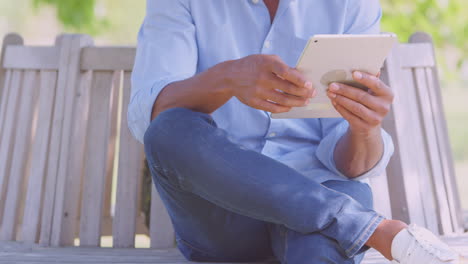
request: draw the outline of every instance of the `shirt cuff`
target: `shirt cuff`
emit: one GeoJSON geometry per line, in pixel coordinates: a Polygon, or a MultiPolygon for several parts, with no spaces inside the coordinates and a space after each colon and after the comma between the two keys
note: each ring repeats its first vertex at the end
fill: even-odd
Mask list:
{"type": "Polygon", "coordinates": [[[157,97],[164,88],[171,83],[188,78],[193,75],[178,75],[176,76],[171,76],[160,80],[154,83],[151,89],[140,89],[137,94],[133,96],[128,109],[127,115],[129,128],[133,135],[140,143],[144,143],[144,135],[149,126],[151,122],[151,118],[153,106],[155,101],[157,97]]]}
{"type": "Polygon", "coordinates": [[[385,170],[394,151],[394,147],[392,139],[390,135],[386,131],[382,129],[382,138],[384,150],[382,156],[380,160],[373,168],[359,176],[353,178],[349,178],[339,171],[336,166],[334,157],[334,153],[336,146],[338,142],[348,130],[349,126],[348,122],[342,122],[334,128],[334,130],[325,137],[323,138],[318,147],[316,152],[316,156],[327,169],[345,179],[349,179],[358,181],[361,180],[382,175],[385,170]]]}

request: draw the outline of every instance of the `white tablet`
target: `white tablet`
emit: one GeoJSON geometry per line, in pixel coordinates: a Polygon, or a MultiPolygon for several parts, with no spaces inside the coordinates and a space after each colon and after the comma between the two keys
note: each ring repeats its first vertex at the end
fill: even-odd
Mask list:
{"type": "Polygon", "coordinates": [[[380,71],[387,56],[388,56],[397,40],[396,34],[380,34],[378,35],[315,35],[309,40],[298,61],[296,68],[304,74],[306,78],[312,82],[314,87],[318,92],[316,97],[311,99],[311,103],[307,106],[303,107],[296,107],[287,113],[271,114],[271,118],[325,118],[342,117],[334,108],[330,100],[327,96],[326,92],[330,83],[335,82],[343,83],[358,86],[354,81],[352,77],[352,72],[357,70],[376,75],[380,71]]]}

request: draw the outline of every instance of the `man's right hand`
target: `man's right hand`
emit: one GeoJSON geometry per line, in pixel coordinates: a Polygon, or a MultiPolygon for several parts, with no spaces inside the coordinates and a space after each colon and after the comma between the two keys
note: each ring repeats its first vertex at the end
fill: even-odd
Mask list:
{"type": "Polygon", "coordinates": [[[306,80],[302,73],[295,69],[288,66],[277,55],[252,55],[235,61],[231,61],[229,84],[232,94],[245,104],[254,108],[274,113],[281,113],[290,111],[292,107],[299,107],[307,105],[310,99],[316,95],[316,91],[312,88],[312,83],[306,80]]]}

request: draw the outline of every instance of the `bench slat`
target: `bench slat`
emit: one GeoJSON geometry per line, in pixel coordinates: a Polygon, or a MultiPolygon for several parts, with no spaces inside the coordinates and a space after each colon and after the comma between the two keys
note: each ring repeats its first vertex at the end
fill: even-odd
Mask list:
{"type": "Polygon", "coordinates": [[[440,233],[451,233],[452,230],[450,221],[446,222],[446,216],[450,217],[448,206],[447,201],[446,203],[447,196],[444,188],[439,188],[436,186],[444,186],[442,171],[439,160],[439,155],[438,144],[436,136],[432,113],[432,109],[430,97],[428,93],[428,89],[432,85],[428,81],[426,74],[425,68],[416,68],[414,71],[415,80],[416,80],[417,97],[420,101],[421,124],[426,136],[424,139],[426,152],[419,154],[426,157],[429,172],[426,181],[433,186],[435,199],[430,203],[434,205],[434,209],[437,212],[434,218],[439,218],[437,222],[439,222],[440,233]],[[435,206],[438,205],[436,210],[435,206]]]}
{"type": "Polygon", "coordinates": [[[134,47],[88,47],[83,49],[81,67],[82,70],[118,70],[131,71],[133,67],[136,50],[134,47]]]}
{"type": "MultiPolygon", "coordinates": [[[[6,70],[5,75],[4,81],[2,84],[4,88],[3,87],[3,92],[0,96],[0,124],[4,124],[6,112],[6,107],[7,107],[9,91],[11,90],[10,87],[11,78],[12,74],[12,70],[6,70]]],[[[1,135],[4,127],[4,125],[0,126],[0,135],[1,135]]],[[[0,143],[0,149],[1,147],[1,142],[0,143]]],[[[1,141],[1,137],[0,138],[1,141]]]]}
{"type": "Polygon", "coordinates": [[[436,211],[434,206],[435,198],[433,194],[429,168],[427,162],[426,150],[424,134],[424,129],[421,125],[421,103],[425,103],[418,100],[417,89],[414,85],[418,85],[415,80],[414,69],[404,69],[401,74],[406,82],[404,87],[400,87],[400,98],[407,97],[406,104],[411,104],[411,106],[400,106],[400,119],[397,124],[402,130],[399,136],[404,143],[400,146],[400,151],[408,154],[405,162],[408,166],[405,172],[405,178],[407,182],[406,190],[408,197],[408,203],[410,206],[410,222],[422,225],[436,233],[439,231],[436,219],[436,211]],[[406,93],[402,90],[408,90],[406,93]],[[419,211],[416,207],[420,207],[419,211]]]}
{"type": "Polygon", "coordinates": [[[70,58],[72,50],[72,46],[69,39],[59,35],[56,40],[56,46],[60,46],[60,58],[59,65],[62,70],[59,70],[57,81],[57,88],[54,102],[53,123],[50,139],[48,154],[48,158],[45,190],[44,195],[43,208],[41,218],[41,229],[39,243],[44,246],[50,245],[52,228],[55,192],[60,155],[60,148],[62,137],[62,130],[65,117],[65,102],[66,94],[72,92],[67,90],[67,75],[64,70],[70,64],[71,60],[70,58]]]}
{"type": "Polygon", "coordinates": [[[21,231],[21,241],[31,242],[33,243],[37,242],[41,209],[42,205],[41,203],[44,189],[44,185],[47,160],[48,155],[49,137],[51,129],[53,108],[52,99],[55,95],[56,87],[57,72],[53,71],[41,71],[40,76],[40,87],[38,91],[38,116],[35,136],[31,148],[31,162],[25,206],[23,221],[21,231]]]}
{"type": "MultiPolygon", "coordinates": [[[[451,220],[454,232],[460,233],[464,231],[464,223],[461,204],[457,187],[456,182],[454,163],[452,155],[452,151],[449,139],[447,124],[445,117],[439,78],[437,68],[436,66],[425,69],[429,85],[428,89],[431,99],[432,109],[437,137],[437,142],[439,143],[440,159],[439,161],[443,169],[444,173],[443,173],[445,182],[444,186],[447,191],[447,199],[449,206],[451,220]]],[[[433,41],[430,35],[422,32],[419,32],[412,35],[409,42],[413,44],[416,43],[425,43],[431,45],[431,53],[434,58],[436,57],[433,45],[433,41]]],[[[440,186],[435,186],[438,188],[443,188],[440,186]]]]}
{"type": "Polygon", "coordinates": [[[15,69],[38,70],[57,70],[59,65],[59,54],[60,50],[56,47],[37,47],[15,46],[9,46],[6,48],[6,52],[3,63],[3,67],[9,69],[15,69]]]}
{"type": "Polygon", "coordinates": [[[393,103],[392,110],[385,119],[383,126],[386,131],[392,135],[395,147],[395,152],[387,168],[389,189],[391,196],[392,216],[396,219],[425,226],[424,213],[420,193],[420,181],[418,178],[418,167],[412,157],[418,154],[414,151],[422,148],[417,143],[420,139],[417,135],[422,135],[418,125],[414,120],[418,120],[417,115],[417,107],[414,101],[415,96],[413,86],[412,72],[408,69],[402,69],[400,62],[401,58],[398,53],[399,49],[397,47],[387,59],[386,64],[386,70],[382,76],[394,91],[395,99],[393,103]]]}
{"type": "Polygon", "coordinates": [[[170,218],[164,205],[152,181],[151,206],[150,229],[150,234],[151,242],[150,247],[154,249],[161,249],[174,247],[175,243],[175,239],[174,230],[170,218]]]}
{"type": "Polygon", "coordinates": [[[436,67],[435,60],[432,52],[433,48],[430,43],[406,43],[397,45],[397,52],[400,58],[400,68],[410,68],[431,67],[436,67]]]}
{"type": "MultiPolygon", "coordinates": [[[[2,96],[3,91],[7,86],[4,85],[6,76],[6,72],[12,69],[6,69],[2,67],[3,64],[6,51],[6,47],[10,45],[23,45],[23,41],[22,37],[17,34],[14,33],[10,33],[4,37],[3,42],[0,53],[0,98],[2,98],[3,94],[2,96]]],[[[0,114],[0,122],[2,117],[0,114]]],[[[0,132],[1,134],[1,129],[0,132]]]]}
{"type": "Polygon", "coordinates": [[[101,231],[101,220],[103,205],[105,176],[107,155],[110,130],[110,97],[112,86],[113,76],[113,72],[94,72],[90,101],[90,115],[93,117],[89,119],[87,134],[85,162],[84,190],[82,203],[80,225],[80,246],[99,246],[101,231]]]}
{"type": "Polygon", "coordinates": [[[75,111],[81,111],[75,108],[78,99],[77,93],[80,74],[80,57],[82,48],[93,44],[91,37],[80,35],[63,35],[60,41],[65,45],[69,46],[70,50],[66,55],[61,54],[61,56],[68,56],[68,65],[59,65],[66,81],[62,86],[57,89],[63,89],[67,91],[63,99],[65,103],[64,112],[64,119],[61,133],[60,154],[56,179],[53,218],[53,224],[50,242],[52,246],[61,246],[62,221],[64,216],[65,206],[64,208],[67,192],[67,188],[66,184],[69,180],[70,175],[69,170],[70,153],[74,151],[70,146],[72,131],[74,124],[73,116],[75,111]]]}
{"type": "Polygon", "coordinates": [[[439,148],[439,153],[438,161],[442,168],[442,174],[444,181],[443,185],[435,186],[437,188],[443,188],[446,192],[447,197],[441,198],[448,202],[449,215],[443,215],[446,217],[450,217],[449,221],[451,221],[452,229],[450,232],[454,232],[459,233],[464,231],[464,226],[460,201],[458,197],[460,197],[457,189],[455,173],[453,165],[454,164],[451,147],[449,140],[447,124],[445,120],[444,107],[443,109],[442,97],[437,76],[436,69],[426,69],[426,77],[432,85],[430,85],[428,91],[430,95],[431,101],[434,125],[439,148]]]}
{"type": "Polygon", "coordinates": [[[111,117],[110,122],[110,132],[107,159],[106,164],[106,174],[104,198],[104,203],[102,219],[102,235],[112,235],[112,219],[111,212],[113,209],[111,204],[112,202],[112,194],[114,173],[116,170],[115,165],[117,165],[115,160],[117,153],[116,146],[116,141],[118,134],[117,128],[118,124],[119,110],[119,102],[121,89],[122,73],[121,71],[115,71],[113,77],[113,88],[111,94],[109,95],[111,100],[110,105],[111,108],[110,113],[111,117]]]}
{"type": "Polygon", "coordinates": [[[130,83],[130,73],[125,71],[123,82],[122,108],[120,134],[120,145],[119,164],[115,211],[113,226],[113,246],[117,248],[125,248],[134,247],[136,227],[138,191],[138,181],[142,179],[138,176],[142,173],[143,155],[143,151],[142,147],[132,136],[127,124],[127,113],[131,90],[130,83]]]}
{"type": "Polygon", "coordinates": [[[60,245],[65,246],[72,246],[74,243],[74,239],[78,232],[79,220],[79,209],[81,193],[82,181],[84,173],[84,162],[86,135],[89,113],[89,104],[91,87],[92,75],[92,71],[88,71],[80,73],[79,84],[77,94],[75,109],[73,116],[73,124],[70,147],[73,150],[70,154],[68,163],[69,171],[69,175],[65,184],[66,188],[66,194],[64,198],[64,208],[60,238],[60,245]]]}
{"type": "Polygon", "coordinates": [[[21,85],[19,93],[23,95],[19,97],[19,108],[16,127],[14,131],[15,136],[13,142],[13,148],[9,155],[11,155],[11,167],[9,173],[9,179],[5,203],[3,221],[0,230],[0,240],[13,240],[16,235],[16,223],[18,222],[19,204],[20,197],[23,192],[21,191],[27,162],[30,144],[32,119],[33,115],[34,101],[37,93],[35,87],[37,76],[37,71],[26,71],[24,75],[23,84],[21,85]]]}
{"type": "Polygon", "coordinates": [[[18,103],[20,97],[22,78],[23,74],[22,71],[14,70],[12,74],[10,86],[6,87],[8,95],[5,112],[5,119],[2,123],[3,128],[0,140],[1,144],[0,153],[0,218],[3,218],[7,214],[3,214],[4,210],[4,202],[6,198],[7,185],[8,183],[11,165],[11,154],[13,147],[14,138],[16,134],[15,131],[17,120],[17,116],[19,104],[18,103]]]}
{"type": "Polygon", "coordinates": [[[385,172],[378,177],[374,177],[369,179],[373,194],[374,204],[374,208],[377,212],[390,219],[392,218],[391,206],[390,201],[390,195],[388,189],[388,182],[387,173],[385,172]]]}

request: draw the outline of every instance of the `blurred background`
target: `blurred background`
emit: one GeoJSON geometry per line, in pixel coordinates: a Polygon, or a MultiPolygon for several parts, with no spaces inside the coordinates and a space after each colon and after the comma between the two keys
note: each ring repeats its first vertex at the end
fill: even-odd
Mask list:
{"type": "MultiPolygon", "coordinates": [[[[468,0],[381,0],[384,13],[382,24],[382,31],[398,33],[400,41],[406,41],[411,34],[416,31],[424,31],[429,33],[433,36],[437,49],[438,62],[441,70],[442,90],[451,141],[455,162],[459,189],[461,196],[463,209],[468,210],[468,34],[468,0]]],[[[92,35],[97,45],[135,45],[137,33],[145,14],[145,0],[0,0],[0,38],[10,32],[17,32],[23,36],[27,45],[52,45],[56,36],[62,32],[73,33],[82,33],[92,35]]]]}

